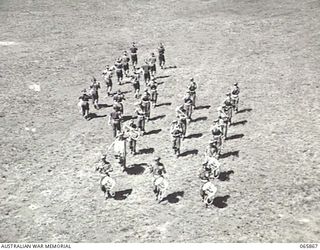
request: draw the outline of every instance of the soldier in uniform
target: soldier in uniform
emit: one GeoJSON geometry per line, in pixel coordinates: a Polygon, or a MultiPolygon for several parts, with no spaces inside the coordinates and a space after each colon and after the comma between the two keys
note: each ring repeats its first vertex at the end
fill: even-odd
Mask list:
{"type": "Polygon", "coordinates": [[[221,149],[222,141],[223,131],[219,123],[219,119],[216,119],[213,124],[212,129],[211,127],[211,132],[213,136],[213,141],[216,143],[217,147],[221,149]]]}
{"type": "Polygon", "coordinates": [[[156,63],[157,59],[154,53],[151,53],[151,57],[149,59],[150,68],[151,76],[154,77],[155,77],[156,71],[156,63]]]}
{"type": "Polygon", "coordinates": [[[145,84],[147,87],[148,82],[149,84],[150,78],[150,68],[151,68],[149,64],[148,65],[148,60],[145,60],[145,62],[141,67],[141,69],[143,72],[145,84]]]}
{"type": "Polygon", "coordinates": [[[129,147],[132,155],[135,155],[136,153],[136,144],[138,139],[140,135],[137,125],[134,123],[134,119],[131,119],[129,124],[125,124],[124,126],[124,130],[128,135],[129,147]]]}
{"type": "Polygon", "coordinates": [[[81,108],[82,115],[86,120],[89,116],[89,99],[91,98],[87,93],[85,88],[82,92],[84,93],[78,98],[79,100],[78,106],[81,108]]]}
{"type": "Polygon", "coordinates": [[[151,108],[150,109],[151,103],[150,105],[151,96],[147,89],[146,88],[141,98],[141,105],[145,113],[146,120],[147,122],[150,118],[150,114],[151,108]]]}
{"type": "Polygon", "coordinates": [[[164,56],[165,50],[164,45],[161,43],[160,43],[158,48],[159,60],[159,65],[161,68],[162,69],[164,68],[165,62],[165,54],[164,56]]]}
{"type": "Polygon", "coordinates": [[[124,113],[124,109],[122,101],[125,100],[126,100],[124,95],[121,91],[120,88],[115,95],[113,97],[114,105],[118,106],[121,113],[122,114],[124,113]]]}
{"type": "Polygon", "coordinates": [[[223,106],[219,107],[218,110],[218,116],[219,122],[218,122],[221,129],[222,130],[224,139],[226,139],[227,135],[228,128],[229,124],[229,118],[227,113],[226,115],[225,106],[224,104],[223,106]]]}
{"type": "Polygon", "coordinates": [[[206,175],[204,179],[205,183],[203,184],[201,188],[200,193],[202,200],[205,204],[206,209],[207,208],[213,203],[214,197],[217,191],[217,189],[213,183],[212,183],[208,173],[206,173],[206,175]]]}
{"type": "Polygon", "coordinates": [[[134,96],[135,98],[139,98],[140,92],[140,82],[138,78],[138,76],[134,75],[132,78],[131,82],[134,89],[134,96]]]}
{"type": "Polygon", "coordinates": [[[142,107],[141,102],[140,102],[136,104],[137,106],[136,110],[135,111],[135,112],[137,116],[137,126],[140,133],[142,136],[145,132],[145,119],[146,115],[145,112],[142,107]]]}
{"type": "Polygon", "coordinates": [[[114,109],[113,113],[112,111],[109,117],[109,121],[108,124],[112,126],[113,132],[113,137],[116,137],[119,131],[120,133],[121,131],[121,127],[122,115],[120,111],[118,106],[114,105],[113,109],[114,109]]]}
{"type": "Polygon", "coordinates": [[[183,135],[183,132],[181,124],[177,121],[173,121],[171,125],[171,128],[170,132],[172,137],[173,146],[172,147],[174,151],[174,153],[178,158],[180,154],[181,143],[181,139],[183,135]]]}
{"type": "Polygon", "coordinates": [[[92,99],[92,103],[95,108],[98,109],[99,109],[99,103],[98,105],[99,99],[99,95],[98,91],[100,88],[100,83],[96,81],[96,79],[94,76],[92,79],[92,84],[90,86],[90,95],[92,99]]]}
{"type": "Polygon", "coordinates": [[[114,65],[117,77],[118,83],[120,85],[122,84],[123,76],[123,65],[121,59],[122,58],[118,58],[114,65]]]}
{"type": "Polygon", "coordinates": [[[153,163],[149,165],[150,173],[152,173],[153,177],[153,179],[152,181],[154,185],[154,182],[157,178],[162,177],[167,173],[165,168],[163,164],[163,163],[160,162],[161,158],[159,157],[155,157],[153,163]]]}
{"type": "Polygon", "coordinates": [[[102,176],[100,179],[100,187],[102,191],[103,191],[105,195],[105,199],[107,199],[115,196],[115,192],[113,190],[115,183],[114,179],[110,177],[110,172],[114,171],[110,163],[106,159],[106,155],[103,155],[100,162],[99,166],[96,167],[96,171],[98,171],[102,176]]]}
{"type": "Polygon", "coordinates": [[[220,174],[220,171],[221,165],[217,158],[213,157],[208,157],[208,155],[206,155],[206,158],[204,164],[203,162],[203,167],[204,171],[208,172],[210,178],[218,178],[220,174]]]}
{"type": "Polygon", "coordinates": [[[193,100],[191,96],[190,91],[187,91],[186,96],[184,98],[184,107],[186,111],[188,119],[189,119],[190,122],[192,119],[193,106],[193,100]]]}
{"type": "Polygon", "coordinates": [[[220,153],[220,150],[217,145],[216,141],[212,140],[211,139],[206,149],[205,153],[205,157],[206,159],[213,158],[218,158],[220,153]]]}
{"type": "Polygon", "coordinates": [[[132,45],[130,49],[131,59],[132,66],[135,71],[136,67],[136,66],[138,62],[137,53],[138,49],[135,44],[135,42],[132,42],[132,45]]]}
{"type": "Polygon", "coordinates": [[[112,81],[113,73],[113,69],[110,68],[108,64],[102,74],[107,88],[107,95],[110,96],[111,94],[113,82],[112,81]]]}
{"type": "Polygon", "coordinates": [[[196,90],[198,87],[197,83],[194,80],[194,78],[191,78],[190,81],[190,83],[188,87],[188,90],[192,99],[193,104],[192,104],[195,109],[196,97],[196,90]]]}
{"type": "Polygon", "coordinates": [[[235,111],[236,114],[238,111],[239,96],[240,92],[240,88],[238,87],[238,83],[234,83],[234,87],[231,91],[231,99],[233,107],[235,111]]]}
{"type": "Polygon", "coordinates": [[[114,156],[121,168],[122,167],[124,171],[126,167],[126,139],[128,139],[124,136],[124,132],[119,132],[116,137],[116,138],[113,143],[109,146],[108,150],[110,150],[113,145],[114,149],[114,156]]]}
{"type": "Polygon", "coordinates": [[[150,92],[151,98],[150,98],[153,108],[157,107],[156,106],[158,95],[157,89],[158,85],[156,81],[153,79],[148,85],[148,86],[150,90],[150,92]]]}
{"type": "Polygon", "coordinates": [[[230,125],[231,124],[232,114],[233,105],[231,97],[231,93],[227,93],[226,96],[227,96],[223,103],[222,102],[222,106],[224,110],[228,117],[229,121],[230,125]]]}
{"type": "Polygon", "coordinates": [[[123,69],[125,76],[128,77],[129,73],[129,63],[130,59],[127,53],[127,51],[124,51],[123,55],[121,59],[122,59],[121,62],[122,60],[123,69]]]}
{"type": "Polygon", "coordinates": [[[184,107],[184,105],[181,105],[176,108],[176,115],[178,120],[181,124],[182,128],[182,139],[184,139],[186,135],[187,127],[187,122],[188,116],[187,111],[184,107]]]}

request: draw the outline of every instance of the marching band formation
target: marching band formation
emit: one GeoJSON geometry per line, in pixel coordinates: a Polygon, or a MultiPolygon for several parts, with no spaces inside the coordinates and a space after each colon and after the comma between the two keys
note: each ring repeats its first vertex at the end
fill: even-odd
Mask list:
{"type": "MultiPolygon", "coordinates": [[[[157,58],[161,69],[165,69],[165,50],[164,45],[160,43],[158,49],[158,59],[153,52],[149,58],[144,60],[142,65],[138,68],[138,48],[134,42],[130,49],[130,57],[125,50],[122,56],[117,59],[112,67],[107,65],[102,75],[106,88],[107,96],[113,99],[113,109],[108,118],[108,123],[112,128],[114,141],[109,147],[107,151],[113,150],[114,157],[124,171],[127,167],[127,143],[131,154],[134,156],[137,152],[137,142],[141,136],[145,136],[145,124],[150,120],[151,114],[151,109],[157,108],[158,90],[158,84],[156,80],[156,68],[157,58]],[[134,97],[137,101],[134,105],[136,106],[133,117],[128,121],[124,121],[124,107],[123,103],[126,99],[124,94],[120,89],[114,93],[112,92],[114,75],[116,75],[117,81],[119,86],[125,83],[130,83],[133,88],[134,97]],[[140,90],[140,82],[143,77],[145,88],[141,94],[140,90]],[[130,69],[129,64],[131,60],[132,73],[130,76],[130,69]]],[[[227,139],[228,128],[231,124],[233,113],[237,113],[238,109],[240,89],[236,82],[231,91],[226,94],[226,98],[218,109],[218,115],[211,128],[212,137],[205,151],[205,158],[200,171],[199,177],[204,183],[201,188],[200,192],[202,200],[206,207],[212,204],[217,190],[212,180],[219,178],[221,165],[219,159],[222,149],[223,141],[227,139]]],[[[196,110],[196,93],[198,85],[193,78],[191,78],[182,104],[175,109],[176,115],[176,119],[171,123],[170,132],[172,140],[172,147],[174,155],[178,158],[181,154],[180,150],[182,142],[186,136],[188,124],[192,121],[192,115],[195,108],[196,110]]],[[[169,184],[166,178],[166,170],[159,157],[155,157],[154,162],[148,166],[151,174],[152,172],[154,190],[158,203],[163,200],[166,190],[169,184]]],[[[82,115],[86,119],[90,119],[89,104],[91,98],[94,109],[99,109],[99,90],[101,86],[94,76],[88,90],[84,89],[79,99],[78,105],[82,115]]],[[[106,199],[115,196],[114,188],[116,183],[110,174],[113,170],[111,163],[107,159],[108,154],[104,154],[101,159],[100,163],[96,169],[102,176],[100,183],[101,188],[104,193],[106,199]]]]}

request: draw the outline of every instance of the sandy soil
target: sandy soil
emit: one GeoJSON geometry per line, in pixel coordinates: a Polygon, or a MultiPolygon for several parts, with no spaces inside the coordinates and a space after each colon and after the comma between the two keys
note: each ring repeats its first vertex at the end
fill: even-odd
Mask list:
{"type": "MultiPolygon", "coordinates": [[[[319,20],[320,2],[309,0],[260,1],[244,0],[202,0],[138,1],[107,0],[30,1],[13,0],[0,2],[0,108],[1,134],[0,242],[320,242],[319,143],[320,139],[319,116],[320,24],[319,20]],[[94,169],[101,152],[111,143],[112,135],[105,116],[111,112],[110,106],[97,111],[97,118],[86,121],[79,115],[76,104],[80,91],[87,86],[92,75],[100,77],[101,70],[129,47],[132,40],[138,43],[140,61],[157,47],[159,41],[165,42],[168,66],[178,67],[157,72],[163,82],[159,87],[159,102],[165,104],[152,111],[152,116],[159,118],[147,124],[147,130],[153,132],[139,140],[138,147],[143,153],[129,159],[132,169],[125,174],[117,168],[113,174],[117,182],[117,200],[104,201],[98,182],[99,178],[94,169]],[[236,124],[230,128],[231,139],[225,142],[222,161],[223,179],[216,181],[218,195],[212,208],[205,210],[199,196],[200,182],[197,175],[209,137],[209,127],[226,92],[234,81],[239,81],[241,89],[240,113],[235,116],[236,124]],[[196,121],[190,124],[189,133],[192,138],[184,140],[182,147],[183,157],[176,159],[170,149],[169,125],[174,117],[174,109],[180,102],[191,75],[199,83],[198,104],[205,107],[194,112],[196,121]],[[144,166],[156,155],[161,156],[169,174],[169,195],[163,203],[156,204],[151,188],[151,178],[144,166]],[[42,91],[36,92],[28,87],[34,84],[40,85],[42,91]]],[[[126,115],[133,113],[133,93],[129,92],[125,104],[126,115]]],[[[111,104],[111,98],[102,98],[100,103],[111,104]]],[[[125,85],[120,89],[131,91],[131,86],[125,85]]]]}

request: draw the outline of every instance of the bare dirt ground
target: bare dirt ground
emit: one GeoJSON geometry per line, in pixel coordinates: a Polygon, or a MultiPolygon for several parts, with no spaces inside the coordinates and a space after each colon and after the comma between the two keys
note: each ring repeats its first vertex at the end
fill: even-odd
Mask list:
{"type": "MultiPolygon", "coordinates": [[[[1,137],[0,242],[320,242],[319,146],[320,136],[319,98],[320,66],[320,2],[309,0],[260,1],[244,0],[222,0],[118,1],[110,0],[29,1],[14,0],[0,2],[0,105],[1,137]],[[111,143],[112,135],[105,116],[111,112],[111,107],[95,111],[98,117],[87,122],[78,114],[77,99],[81,90],[89,84],[90,76],[95,75],[101,80],[100,74],[106,64],[110,63],[130,46],[131,40],[138,43],[140,61],[157,47],[158,42],[163,41],[166,47],[167,65],[178,67],[157,72],[163,82],[159,87],[159,103],[165,104],[151,112],[158,119],[147,123],[147,131],[154,131],[141,139],[137,146],[145,153],[129,158],[129,164],[135,164],[128,174],[117,169],[113,174],[117,182],[117,199],[105,201],[99,187],[99,175],[93,170],[101,152],[111,143]],[[216,115],[216,109],[230,86],[236,79],[241,85],[240,113],[235,116],[236,124],[230,128],[231,139],[225,142],[222,159],[223,179],[216,181],[218,196],[212,208],[206,210],[200,200],[199,189],[201,183],[197,175],[209,137],[209,128],[216,115]],[[174,109],[180,102],[191,75],[199,83],[198,105],[209,106],[195,111],[196,121],[190,124],[188,133],[192,136],[184,141],[182,147],[183,157],[176,159],[171,152],[169,125],[175,116],[174,109]],[[156,204],[151,188],[151,178],[145,166],[156,155],[161,156],[169,174],[169,195],[163,203],[156,204]],[[36,92],[27,87],[32,84],[39,84],[42,91],[36,92]]],[[[133,113],[133,92],[125,103],[126,115],[133,113]]],[[[101,103],[111,104],[111,99],[102,98],[101,103]]],[[[131,86],[125,85],[120,89],[131,91],[131,86]]]]}

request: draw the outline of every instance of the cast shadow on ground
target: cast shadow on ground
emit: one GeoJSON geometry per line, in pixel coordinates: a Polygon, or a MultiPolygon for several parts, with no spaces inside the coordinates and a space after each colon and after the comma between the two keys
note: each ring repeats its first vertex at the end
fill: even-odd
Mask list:
{"type": "Polygon", "coordinates": [[[102,104],[98,104],[99,109],[104,108],[112,107],[114,105],[102,104]]]}
{"type": "Polygon", "coordinates": [[[164,197],[162,201],[167,201],[172,204],[177,203],[181,200],[180,199],[184,196],[184,191],[176,191],[178,192],[174,192],[170,194],[168,194],[165,198],[164,197]]]}
{"type": "Polygon", "coordinates": [[[229,170],[229,171],[220,172],[220,174],[218,178],[220,181],[229,181],[230,179],[230,175],[235,173],[234,172],[233,170],[229,170]]]}
{"type": "Polygon", "coordinates": [[[227,202],[226,204],[227,201],[230,197],[230,195],[226,195],[224,196],[219,196],[214,198],[213,203],[214,206],[220,208],[224,208],[228,206],[227,202]]]}
{"type": "Polygon", "coordinates": [[[87,117],[87,120],[91,120],[97,118],[102,118],[108,116],[106,115],[98,115],[95,113],[89,113],[87,117]]]}
{"type": "Polygon", "coordinates": [[[160,82],[157,82],[157,85],[160,85],[164,84],[164,81],[160,82]]]}
{"type": "Polygon", "coordinates": [[[191,134],[185,137],[185,139],[199,138],[203,136],[203,134],[201,133],[194,133],[196,134],[191,134]]]}
{"type": "MultiPolygon", "coordinates": [[[[132,92],[131,90],[126,90],[128,91],[121,91],[122,94],[126,94],[132,92]]],[[[113,96],[117,94],[117,91],[115,92],[110,93],[110,96],[113,96]]]]}
{"type": "Polygon", "coordinates": [[[170,77],[170,75],[162,75],[164,76],[159,76],[155,77],[155,79],[159,79],[166,78],[170,77]]]}
{"type": "Polygon", "coordinates": [[[143,148],[145,149],[140,149],[138,152],[139,155],[144,154],[152,154],[154,152],[154,148],[143,148]]]}
{"type": "Polygon", "coordinates": [[[208,109],[212,106],[210,105],[203,105],[195,107],[195,110],[208,109]]]}
{"type": "Polygon", "coordinates": [[[164,69],[174,69],[178,67],[174,65],[169,65],[171,66],[165,66],[164,69]]]}
{"type": "Polygon", "coordinates": [[[142,166],[147,166],[147,164],[145,163],[141,163],[139,164],[133,164],[130,166],[125,168],[124,171],[125,172],[129,175],[140,175],[144,173],[145,169],[146,168],[142,166]]]}
{"type": "Polygon", "coordinates": [[[238,139],[244,137],[244,134],[237,134],[229,136],[225,139],[227,140],[229,140],[238,139]]]}
{"type": "Polygon", "coordinates": [[[204,121],[208,119],[207,118],[206,116],[201,116],[203,117],[199,117],[197,118],[192,120],[192,122],[204,121]]]}
{"type": "Polygon", "coordinates": [[[166,115],[160,115],[153,117],[148,120],[153,121],[160,119],[163,119],[166,115]]]}
{"type": "Polygon", "coordinates": [[[230,156],[234,156],[239,157],[239,150],[235,150],[237,151],[226,152],[228,153],[221,154],[219,158],[224,159],[222,158],[226,158],[230,156]]]}
{"type": "Polygon", "coordinates": [[[188,150],[180,154],[180,157],[184,157],[190,155],[197,155],[198,154],[198,150],[196,149],[192,150],[188,150]]]}
{"type": "Polygon", "coordinates": [[[125,189],[127,190],[117,191],[115,193],[114,199],[117,200],[124,200],[132,193],[132,189],[125,189]]]}
{"type": "Polygon", "coordinates": [[[231,126],[244,125],[247,123],[247,120],[244,120],[240,121],[231,123],[231,126]]]}
{"type": "Polygon", "coordinates": [[[164,102],[166,103],[157,104],[156,107],[167,106],[169,106],[173,103],[169,102],[164,102]]]}
{"type": "Polygon", "coordinates": [[[155,129],[157,130],[152,130],[144,133],[144,135],[148,135],[157,134],[163,130],[161,129],[155,129]]]}
{"type": "Polygon", "coordinates": [[[134,117],[130,115],[126,115],[128,116],[123,116],[123,122],[133,119],[134,117]]]}
{"type": "Polygon", "coordinates": [[[244,109],[240,110],[236,113],[240,114],[239,113],[251,112],[252,110],[252,108],[246,108],[244,109]]]}

